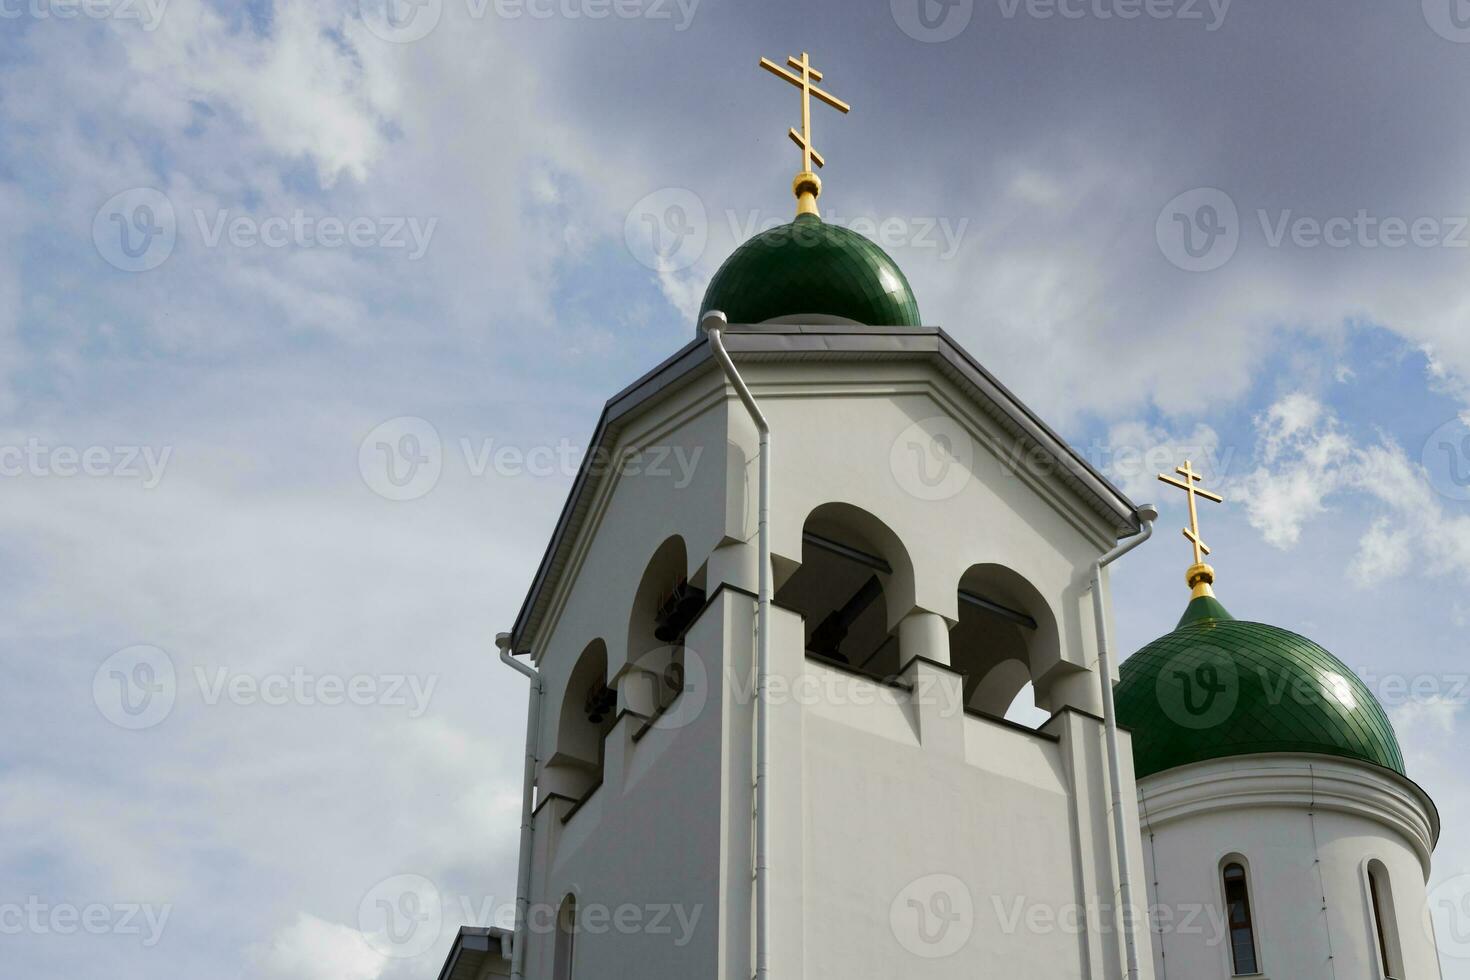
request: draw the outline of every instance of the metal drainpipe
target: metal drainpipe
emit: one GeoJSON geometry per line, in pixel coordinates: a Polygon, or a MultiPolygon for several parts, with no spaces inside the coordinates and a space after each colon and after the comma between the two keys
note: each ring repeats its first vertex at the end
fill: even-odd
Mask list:
{"type": "Polygon", "coordinates": [[[512,978],[523,978],[529,908],[533,830],[532,809],[537,759],[537,742],[539,734],[539,720],[543,691],[542,681],[538,671],[515,659],[511,649],[511,633],[500,633],[495,637],[501,660],[527,677],[530,681],[522,801],[516,911],[512,952],[512,978]]]}
{"type": "Polygon", "coordinates": [[[1101,685],[1108,761],[1119,892],[1119,904],[1122,911],[1127,980],[1137,980],[1139,973],[1138,953],[1132,918],[1131,860],[1123,807],[1118,738],[1104,604],[1102,596],[1102,569],[1148,540],[1151,536],[1158,511],[1153,505],[1141,505],[1136,512],[1142,526],[1139,533],[1121,542],[1097,561],[1093,568],[1091,584],[1098,648],[1098,666],[1101,685]]]}
{"type": "Polygon", "coordinates": [[[756,980],[769,980],[769,936],[770,918],[768,834],[769,829],[768,724],[767,690],[770,655],[769,611],[772,594],[769,526],[771,471],[770,426],[724,346],[720,331],[728,324],[724,313],[712,311],[702,317],[701,327],[708,335],[711,347],[727,378],[736,391],[759,432],[758,579],[756,740],[755,753],[756,839],[755,872],[756,885],[755,936],[756,980]]]}

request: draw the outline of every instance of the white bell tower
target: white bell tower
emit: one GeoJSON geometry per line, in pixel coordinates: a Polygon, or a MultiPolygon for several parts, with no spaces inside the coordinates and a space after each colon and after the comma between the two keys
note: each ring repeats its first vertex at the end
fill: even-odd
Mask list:
{"type": "MultiPolygon", "coordinates": [[[[1091,581],[1098,558],[1139,527],[1133,507],[944,333],[933,328],[772,323],[725,328],[723,341],[771,427],[768,850],[767,976],[783,978],[1117,978],[1126,972],[1091,581]],[[1023,689],[1051,717],[1035,731],[1002,716],[1023,689]]],[[[611,400],[508,644],[539,672],[539,720],[531,736],[535,759],[520,970],[534,980],[748,978],[756,975],[755,804],[759,434],[703,336],[611,400]]],[[[1120,776],[1131,867],[1142,869],[1128,736],[1121,733],[1120,776]]],[[[1146,923],[1134,922],[1144,977],[1152,978],[1146,923]]]]}

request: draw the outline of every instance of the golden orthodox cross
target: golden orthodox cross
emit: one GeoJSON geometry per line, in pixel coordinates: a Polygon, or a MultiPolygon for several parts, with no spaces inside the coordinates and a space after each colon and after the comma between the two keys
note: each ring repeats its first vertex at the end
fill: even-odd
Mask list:
{"type": "Polygon", "coordinates": [[[1190,461],[1186,460],[1182,466],[1176,467],[1176,472],[1185,479],[1181,480],[1165,474],[1159,474],[1159,480],[1187,492],[1190,526],[1182,530],[1184,535],[1192,544],[1194,549],[1194,562],[1196,566],[1203,564],[1204,556],[1210,554],[1210,549],[1200,537],[1196,498],[1203,497],[1208,500],[1219,503],[1223,502],[1223,497],[1196,485],[1202,479],[1202,475],[1195,472],[1190,461]]]}
{"type": "Polygon", "coordinates": [[[851,111],[851,106],[816,85],[823,80],[823,73],[812,67],[808,53],[803,52],[800,58],[788,57],[787,64],[791,70],[763,57],[760,62],[761,67],[799,88],[802,94],[802,124],[800,132],[793,128],[789,130],[789,137],[802,150],[803,169],[796,179],[794,190],[799,200],[798,213],[816,213],[815,200],[820,191],[820,182],[813,167],[825,167],[825,158],[814,148],[811,127],[811,101],[813,97],[845,114],[851,111]]]}

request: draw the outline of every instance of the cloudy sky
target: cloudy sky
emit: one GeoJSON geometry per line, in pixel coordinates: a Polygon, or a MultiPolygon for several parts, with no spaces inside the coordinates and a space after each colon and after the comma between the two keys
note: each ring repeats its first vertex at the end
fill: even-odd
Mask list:
{"type": "MultiPolygon", "coordinates": [[[[807,49],[853,115],[817,111],[827,216],[879,237],[912,279],[926,322],[943,326],[1139,501],[1163,496],[1156,470],[1189,455],[1232,500],[1207,512],[1221,597],[1236,614],[1308,633],[1366,676],[1389,707],[1414,775],[1448,814],[1434,882],[1446,908],[1470,889],[1470,782],[1463,763],[1470,559],[1470,15],[1459,0],[1152,0],[823,0],[391,0],[0,0],[0,623],[7,683],[0,687],[0,903],[28,917],[3,937],[5,975],[175,977],[384,980],[435,975],[456,924],[504,919],[513,893],[524,683],[494,661],[492,635],[511,624],[603,400],[687,340],[707,278],[739,240],[791,214],[793,96],[755,64],[807,49]],[[375,887],[415,874],[443,900],[443,931],[413,957],[374,933],[375,887]],[[384,452],[426,461],[411,477],[386,472],[384,452]]],[[[1120,645],[1131,650],[1169,629],[1186,600],[1180,502],[1164,497],[1164,533],[1116,573],[1120,645]]],[[[1443,936],[1446,977],[1470,978],[1470,914],[1443,936]]]]}

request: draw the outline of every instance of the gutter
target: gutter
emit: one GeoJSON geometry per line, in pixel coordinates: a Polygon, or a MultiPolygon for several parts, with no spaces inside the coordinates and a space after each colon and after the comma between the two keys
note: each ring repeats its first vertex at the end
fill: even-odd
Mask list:
{"type": "Polygon", "coordinates": [[[540,713],[544,690],[539,672],[515,659],[511,633],[498,633],[496,639],[501,661],[525,675],[530,680],[528,700],[526,745],[523,780],[516,910],[512,948],[512,978],[524,978],[524,968],[530,893],[532,848],[534,832],[532,810],[536,771],[540,713]]]}
{"type": "Polygon", "coordinates": [[[769,980],[769,937],[771,914],[769,887],[769,714],[767,700],[770,659],[769,613],[772,595],[769,525],[771,486],[771,449],[770,426],[725,348],[720,331],[728,324],[724,313],[714,311],[704,314],[700,328],[708,335],[709,343],[729,382],[735,389],[759,433],[758,576],[757,665],[755,745],[756,769],[755,778],[756,816],[755,879],[756,883],[755,932],[756,980],[769,980]]]}
{"type": "Polygon", "coordinates": [[[1136,509],[1141,531],[1125,539],[1097,560],[1092,569],[1091,583],[1098,651],[1098,671],[1102,690],[1105,736],[1107,750],[1119,897],[1126,959],[1126,980],[1139,980],[1139,961],[1133,918],[1131,859],[1122,799],[1119,743],[1102,586],[1102,569],[1150,539],[1158,515],[1157,507],[1145,504],[1136,509]]]}

